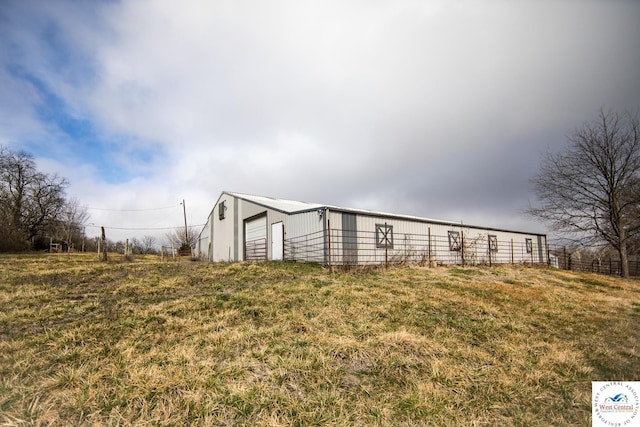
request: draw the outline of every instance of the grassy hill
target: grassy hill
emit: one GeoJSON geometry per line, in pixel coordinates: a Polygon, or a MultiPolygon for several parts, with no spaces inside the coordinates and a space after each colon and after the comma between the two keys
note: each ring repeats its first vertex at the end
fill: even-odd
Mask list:
{"type": "Polygon", "coordinates": [[[0,422],[9,425],[422,425],[590,425],[591,380],[640,380],[640,283],[608,277],[520,267],[476,268],[396,268],[332,274],[318,266],[274,263],[252,264],[162,263],[154,259],[100,262],[86,255],[0,256],[0,422]]]}

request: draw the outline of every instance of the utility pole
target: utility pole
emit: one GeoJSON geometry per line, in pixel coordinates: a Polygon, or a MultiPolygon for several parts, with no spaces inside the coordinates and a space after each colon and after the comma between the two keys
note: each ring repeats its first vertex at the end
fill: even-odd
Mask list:
{"type": "Polygon", "coordinates": [[[185,234],[185,244],[189,244],[188,239],[187,223],[186,214],[186,207],[184,199],[183,199],[182,203],[183,207],[184,218],[185,234]]]}

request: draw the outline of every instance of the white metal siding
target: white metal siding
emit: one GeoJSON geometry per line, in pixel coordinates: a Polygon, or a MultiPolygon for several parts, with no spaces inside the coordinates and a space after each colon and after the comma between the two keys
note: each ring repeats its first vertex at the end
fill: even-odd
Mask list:
{"type": "Polygon", "coordinates": [[[325,258],[325,241],[326,237],[325,228],[325,212],[323,208],[322,210],[315,210],[287,215],[283,219],[285,226],[285,250],[284,257],[288,260],[297,260],[311,262],[323,263],[327,262],[325,258]]]}
{"type": "Polygon", "coordinates": [[[266,215],[246,222],[245,235],[245,242],[253,241],[262,239],[266,240],[267,234],[267,219],[266,215]]]}
{"type": "MultiPolygon", "coordinates": [[[[428,259],[429,253],[433,261],[449,264],[462,263],[462,255],[460,251],[450,251],[448,245],[448,231],[458,231],[464,238],[465,253],[465,263],[488,263],[497,259],[503,262],[507,260],[517,263],[526,262],[537,263],[546,261],[546,241],[543,236],[541,240],[542,247],[539,247],[538,235],[515,232],[499,231],[475,227],[460,226],[392,218],[381,216],[358,215],[358,263],[382,263],[385,259],[394,260],[402,259],[415,262],[428,259]],[[375,240],[376,224],[386,224],[393,227],[393,248],[376,247],[375,240]],[[489,235],[496,236],[498,244],[498,252],[489,252],[489,235]],[[528,238],[532,239],[532,252],[526,253],[525,241],[528,238]],[[429,235],[431,235],[431,246],[429,246],[429,235]]],[[[332,212],[330,216],[331,236],[331,260],[341,260],[343,250],[340,235],[342,224],[340,212],[332,212]]]]}
{"type": "MultiPolygon", "coordinates": [[[[324,262],[341,262],[343,255],[342,251],[343,211],[356,214],[357,232],[358,263],[383,263],[386,255],[391,260],[424,261],[427,254],[431,254],[431,260],[448,264],[461,263],[461,251],[450,251],[448,244],[448,231],[455,231],[464,236],[465,249],[464,254],[466,263],[485,263],[491,260],[538,263],[547,261],[546,236],[528,233],[492,230],[485,228],[435,222],[420,219],[404,218],[346,210],[321,208],[291,214],[237,197],[223,192],[211,213],[198,241],[198,248],[202,257],[207,252],[209,244],[213,246],[209,260],[222,261],[244,260],[244,242],[260,239],[270,242],[274,239],[274,232],[266,225],[280,222],[284,223],[285,259],[296,259],[296,254],[312,244],[317,250],[307,261],[324,262]],[[386,224],[393,227],[393,247],[377,247],[375,240],[376,224],[386,224]],[[218,204],[224,201],[227,208],[225,219],[219,220],[218,204]],[[498,249],[496,253],[489,250],[489,235],[496,237],[498,249]],[[526,251],[525,239],[531,239],[531,252],[526,251]],[[327,259],[329,244],[331,248],[331,261],[327,259]]],[[[273,259],[279,256],[270,243],[265,245],[266,259],[273,259]]]]}
{"type": "Polygon", "coordinates": [[[307,235],[312,235],[316,233],[320,233],[324,231],[324,209],[321,216],[318,211],[311,211],[289,215],[285,218],[286,224],[286,238],[301,237],[307,235]]]}
{"type": "Polygon", "coordinates": [[[237,242],[234,238],[234,219],[237,213],[234,208],[233,197],[223,194],[210,214],[209,221],[212,225],[211,231],[213,247],[212,261],[220,262],[229,261],[236,261],[240,260],[235,255],[237,242]],[[226,208],[225,218],[221,220],[218,214],[218,204],[224,201],[226,208]]]}

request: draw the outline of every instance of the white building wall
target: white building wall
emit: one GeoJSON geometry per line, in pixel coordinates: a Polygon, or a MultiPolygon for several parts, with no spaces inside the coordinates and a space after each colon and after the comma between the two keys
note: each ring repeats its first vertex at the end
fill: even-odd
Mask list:
{"type": "Polygon", "coordinates": [[[266,215],[266,241],[267,259],[272,260],[272,244],[271,225],[278,222],[283,222],[285,226],[285,237],[287,230],[287,214],[241,199],[239,199],[239,204],[240,208],[239,212],[238,233],[238,240],[241,250],[240,249],[241,255],[240,261],[244,259],[244,226],[245,220],[261,215],[266,215]]]}
{"type": "Polygon", "coordinates": [[[211,250],[211,232],[212,228],[211,223],[211,214],[210,214],[205,225],[203,227],[196,241],[195,248],[195,255],[201,260],[210,260],[212,255],[211,250]]]}
{"type": "Polygon", "coordinates": [[[291,238],[305,236],[313,237],[318,233],[323,233],[325,228],[324,218],[325,212],[323,209],[319,215],[318,211],[311,211],[288,215],[285,220],[285,238],[291,238]]]}
{"type": "Polygon", "coordinates": [[[444,264],[460,264],[464,255],[464,262],[470,264],[495,262],[538,263],[547,261],[546,237],[542,235],[503,231],[423,220],[371,214],[347,210],[333,210],[325,208],[289,214],[223,192],[211,213],[197,243],[197,252],[201,258],[213,261],[242,261],[244,257],[244,220],[265,213],[267,221],[267,259],[272,259],[271,248],[272,244],[271,225],[281,221],[284,225],[285,250],[284,259],[336,264],[349,261],[343,252],[342,220],[344,212],[356,215],[357,241],[357,263],[364,264],[404,261],[411,262],[428,262],[444,264]],[[393,247],[376,247],[376,224],[386,224],[393,227],[393,247]],[[464,235],[464,253],[450,249],[448,231],[457,232],[461,240],[464,235]],[[489,251],[489,235],[496,237],[497,251],[489,251]],[[219,218],[219,204],[224,202],[226,207],[224,220],[219,218]],[[526,239],[530,239],[530,251],[527,250],[526,239]]]}
{"type": "MultiPolygon", "coordinates": [[[[387,261],[392,262],[426,262],[430,260],[435,263],[448,264],[459,264],[463,262],[468,264],[487,263],[538,263],[547,261],[545,237],[534,234],[493,230],[483,228],[424,221],[358,214],[356,219],[357,227],[358,264],[377,264],[387,261]],[[376,239],[376,226],[381,225],[383,230],[385,225],[392,228],[393,245],[378,247],[376,239]],[[451,250],[448,231],[457,232],[460,244],[464,246],[464,254],[459,250],[451,250]],[[490,251],[489,236],[494,236],[495,250],[490,251]],[[527,251],[526,239],[531,239],[530,252],[527,251]]],[[[335,211],[330,214],[331,236],[331,263],[342,263],[342,212],[335,211]]]]}
{"type": "Polygon", "coordinates": [[[212,210],[209,221],[213,226],[212,234],[213,250],[212,261],[220,262],[231,261],[239,261],[237,254],[237,243],[234,235],[234,231],[237,214],[237,210],[234,201],[234,197],[223,193],[212,210]],[[222,202],[226,208],[224,218],[220,220],[219,211],[219,206],[222,202]]]}
{"type": "Polygon", "coordinates": [[[328,218],[328,234],[327,251],[331,264],[341,264],[343,261],[342,226],[342,212],[334,211],[329,211],[328,218]]]}
{"type": "Polygon", "coordinates": [[[283,218],[285,233],[285,247],[284,260],[295,260],[308,262],[327,263],[325,250],[326,234],[326,211],[322,209],[297,213],[289,215],[283,218]]]}

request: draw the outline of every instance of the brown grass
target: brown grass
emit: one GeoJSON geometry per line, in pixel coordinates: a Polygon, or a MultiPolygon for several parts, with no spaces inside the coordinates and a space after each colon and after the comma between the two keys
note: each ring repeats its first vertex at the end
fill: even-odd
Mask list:
{"type": "Polygon", "coordinates": [[[640,376],[639,349],[640,283],[608,277],[520,267],[477,268],[407,268],[331,274],[318,266],[289,264],[248,264],[162,263],[153,258],[105,263],[80,255],[72,256],[1,256],[0,263],[0,420],[4,425],[549,425],[589,425],[590,419],[591,380],[637,380],[640,376]]]}

